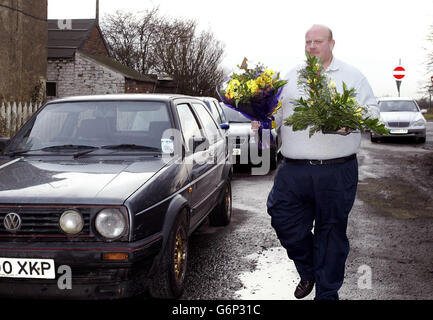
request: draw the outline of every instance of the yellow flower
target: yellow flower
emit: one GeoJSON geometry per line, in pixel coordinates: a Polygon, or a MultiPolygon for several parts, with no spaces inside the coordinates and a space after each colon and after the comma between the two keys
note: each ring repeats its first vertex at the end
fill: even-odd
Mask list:
{"type": "Polygon", "coordinates": [[[271,78],[275,76],[276,75],[275,71],[274,71],[270,69],[265,69],[264,74],[267,76],[271,78]]]}
{"type": "Polygon", "coordinates": [[[247,85],[248,89],[251,93],[255,93],[260,90],[259,89],[257,82],[254,80],[250,80],[246,83],[247,85]]]}
{"type": "Polygon", "coordinates": [[[228,84],[228,88],[231,89],[236,89],[241,85],[239,81],[240,80],[235,79],[231,80],[228,84]]]}
{"type": "Polygon", "coordinates": [[[333,81],[332,80],[329,84],[329,86],[331,89],[335,89],[336,87],[336,83],[333,81]]]}
{"type": "Polygon", "coordinates": [[[347,101],[350,103],[356,103],[356,100],[352,97],[350,97],[350,99],[349,97],[347,101]]]}
{"type": "Polygon", "coordinates": [[[356,116],[360,116],[361,118],[363,109],[364,108],[360,107],[356,110],[355,114],[356,116]]]}
{"type": "Polygon", "coordinates": [[[310,80],[309,78],[307,81],[308,84],[311,84],[312,82],[311,78],[310,80]]]}

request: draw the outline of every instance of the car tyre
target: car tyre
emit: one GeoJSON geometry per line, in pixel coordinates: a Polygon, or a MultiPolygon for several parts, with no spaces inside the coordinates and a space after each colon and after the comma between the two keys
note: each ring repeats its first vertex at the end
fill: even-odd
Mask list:
{"type": "Polygon", "coordinates": [[[418,143],[425,143],[426,141],[426,137],[419,137],[417,140],[418,143]]]}
{"type": "Polygon", "coordinates": [[[230,180],[225,186],[223,198],[221,200],[218,204],[212,211],[209,216],[211,226],[225,226],[229,224],[231,220],[232,212],[232,196],[231,185],[230,180]]]}
{"type": "Polygon", "coordinates": [[[374,136],[370,134],[370,136],[371,142],[376,143],[379,141],[379,138],[375,137],[372,137],[374,136]]]}
{"type": "Polygon", "coordinates": [[[186,212],[182,211],[177,217],[168,238],[168,242],[164,251],[162,261],[162,270],[152,279],[149,290],[150,296],[154,298],[163,299],[177,299],[183,294],[188,258],[188,221],[186,212]]]}

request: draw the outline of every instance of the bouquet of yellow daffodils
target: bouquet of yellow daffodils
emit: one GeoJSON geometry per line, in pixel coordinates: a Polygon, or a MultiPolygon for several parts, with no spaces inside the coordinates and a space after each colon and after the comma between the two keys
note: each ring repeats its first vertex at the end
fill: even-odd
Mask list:
{"type": "Polygon", "coordinates": [[[244,62],[244,66],[238,66],[239,71],[232,74],[227,81],[225,89],[217,90],[220,98],[225,105],[239,112],[251,120],[259,121],[261,124],[259,131],[260,136],[262,129],[272,129],[273,116],[281,106],[279,99],[283,86],[288,82],[284,80],[280,80],[278,73],[259,64],[254,68],[250,70],[244,62]]]}
{"type": "Polygon", "coordinates": [[[383,134],[390,133],[383,124],[379,122],[379,119],[367,117],[368,111],[367,107],[359,105],[355,99],[356,94],[355,89],[348,89],[346,84],[343,81],[343,92],[339,93],[336,88],[336,84],[332,81],[328,83],[328,79],[324,73],[323,66],[318,58],[307,54],[307,66],[299,71],[299,84],[303,87],[306,94],[306,98],[302,97],[294,101],[295,107],[294,114],[285,120],[285,125],[292,126],[294,131],[305,130],[310,126],[309,137],[322,130],[322,133],[335,133],[344,127],[348,134],[353,130],[358,130],[362,132],[370,130],[376,133],[383,134]]]}

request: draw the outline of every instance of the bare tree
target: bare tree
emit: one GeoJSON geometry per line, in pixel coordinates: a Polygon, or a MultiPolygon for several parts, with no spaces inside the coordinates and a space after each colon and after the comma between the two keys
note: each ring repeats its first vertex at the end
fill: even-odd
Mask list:
{"type": "Polygon", "coordinates": [[[424,48],[424,49],[427,53],[426,60],[426,64],[425,62],[426,68],[425,75],[426,77],[424,81],[420,81],[418,85],[419,85],[419,93],[423,94],[428,97],[430,95],[429,90],[432,86],[432,81],[431,83],[430,77],[433,76],[433,24],[432,26],[431,24],[429,33],[427,37],[427,41],[429,42],[429,46],[424,48]]]}
{"type": "Polygon", "coordinates": [[[110,48],[111,53],[116,60],[129,67],[134,69],[143,74],[147,74],[154,71],[153,47],[156,39],[155,34],[159,28],[160,19],[158,11],[158,7],[138,14],[119,11],[113,14],[106,15],[101,25],[102,30],[110,48]]]}
{"type": "Polygon", "coordinates": [[[224,45],[218,41],[210,31],[203,31],[197,35],[197,22],[193,20],[169,20],[160,16],[157,9],[152,9],[139,16],[131,13],[117,12],[113,15],[108,15],[102,24],[102,28],[114,56],[118,61],[144,74],[155,73],[172,77],[177,84],[177,92],[190,95],[199,95],[216,96],[216,87],[221,84],[224,78],[223,72],[220,66],[224,52],[224,45]]]}
{"type": "Polygon", "coordinates": [[[224,52],[224,47],[222,43],[218,41],[210,31],[202,31],[198,36],[196,31],[197,27],[197,23],[192,20],[183,21],[178,20],[171,22],[166,22],[161,24],[159,34],[160,38],[155,47],[155,55],[157,71],[172,76],[178,84],[178,92],[190,95],[198,95],[215,96],[216,92],[216,87],[220,85],[224,78],[224,73],[220,66],[224,52]]]}

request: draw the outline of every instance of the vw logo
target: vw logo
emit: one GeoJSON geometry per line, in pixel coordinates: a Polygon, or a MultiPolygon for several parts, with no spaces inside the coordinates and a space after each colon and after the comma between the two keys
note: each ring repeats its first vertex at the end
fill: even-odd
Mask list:
{"type": "Polygon", "coordinates": [[[13,233],[19,230],[21,226],[22,221],[20,216],[16,213],[12,213],[14,212],[7,214],[5,218],[4,219],[4,226],[8,231],[13,233]]]}

